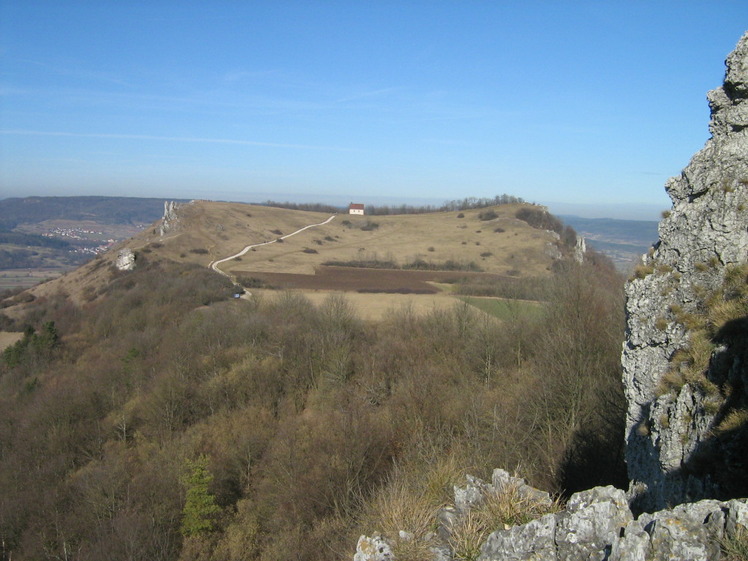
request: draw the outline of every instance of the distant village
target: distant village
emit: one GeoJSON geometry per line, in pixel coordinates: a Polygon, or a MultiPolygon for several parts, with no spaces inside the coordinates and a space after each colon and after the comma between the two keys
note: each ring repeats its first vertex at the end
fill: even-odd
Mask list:
{"type": "MultiPolygon", "coordinates": [[[[70,249],[70,253],[86,255],[97,255],[106,251],[126,236],[119,238],[115,237],[111,237],[111,232],[106,232],[83,227],[61,227],[57,226],[49,229],[49,230],[40,234],[44,237],[60,239],[73,240],[77,241],[70,249]]],[[[139,230],[146,226],[138,226],[139,230]]]]}
{"type": "Polygon", "coordinates": [[[65,237],[84,240],[89,239],[82,234],[91,235],[104,235],[103,231],[97,231],[80,228],[63,228],[57,227],[48,232],[41,234],[45,237],[65,237]]]}
{"type": "MultiPolygon", "coordinates": [[[[49,231],[41,234],[44,237],[78,240],[91,243],[91,236],[105,236],[104,232],[81,228],[74,227],[70,228],[55,227],[49,231]]],[[[95,246],[82,246],[78,245],[71,248],[70,252],[75,254],[96,255],[106,251],[119,240],[108,238],[95,246]]]]}

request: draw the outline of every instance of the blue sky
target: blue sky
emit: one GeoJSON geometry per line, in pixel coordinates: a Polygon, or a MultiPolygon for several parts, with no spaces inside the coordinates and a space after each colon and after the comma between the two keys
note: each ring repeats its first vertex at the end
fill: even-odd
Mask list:
{"type": "Polygon", "coordinates": [[[117,195],[259,201],[264,199],[335,202],[438,202],[470,196],[490,197],[503,192],[550,205],[553,211],[596,215],[648,217],[671,205],[662,187],[708,139],[706,91],[722,84],[725,58],[748,27],[748,1],[720,2],[384,1],[68,1],[0,0],[0,197],[36,195],[117,195]]]}

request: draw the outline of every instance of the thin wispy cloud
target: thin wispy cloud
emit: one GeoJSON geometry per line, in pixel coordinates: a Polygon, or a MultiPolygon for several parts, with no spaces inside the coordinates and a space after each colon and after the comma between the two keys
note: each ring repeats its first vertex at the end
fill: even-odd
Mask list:
{"type": "Polygon", "coordinates": [[[271,95],[215,90],[198,90],[190,91],[180,90],[177,95],[154,93],[125,92],[77,88],[60,88],[48,89],[37,88],[14,92],[43,100],[63,100],[77,106],[95,105],[102,107],[112,107],[119,111],[134,108],[139,111],[165,111],[177,113],[188,111],[193,114],[198,113],[202,114],[226,111],[241,111],[245,114],[278,115],[309,112],[316,113],[330,109],[334,104],[315,100],[300,99],[279,95],[271,95]]]}
{"type": "Polygon", "coordinates": [[[240,145],[277,148],[311,150],[351,152],[358,151],[354,149],[341,147],[317,145],[311,145],[287,143],[277,143],[260,141],[237,139],[190,137],[182,137],[132,134],[102,133],[81,133],[57,131],[13,130],[0,130],[0,135],[64,137],[109,139],[142,140],[169,142],[198,143],[240,145]]]}
{"type": "Polygon", "coordinates": [[[48,73],[77,79],[81,79],[130,87],[134,85],[131,81],[107,70],[91,70],[85,69],[80,61],[72,60],[61,60],[50,62],[23,58],[19,58],[16,62],[23,63],[37,67],[48,73]]]}
{"type": "Polygon", "coordinates": [[[475,142],[459,139],[437,138],[423,138],[422,141],[426,143],[449,146],[468,148],[483,148],[493,146],[486,143],[475,142]]]}
{"type": "Polygon", "coordinates": [[[400,87],[387,87],[359,93],[355,94],[335,100],[335,103],[343,103],[368,98],[377,97],[381,97],[404,89],[400,87]]]}
{"type": "Polygon", "coordinates": [[[259,70],[253,71],[243,70],[227,71],[223,76],[223,82],[233,83],[241,81],[250,80],[276,78],[283,76],[282,72],[278,70],[259,70]]]}
{"type": "Polygon", "coordinates": [[[4,85],[0,84],[0,96],[23,95],[28,93],[27,89],[19,88],[14,86],[4,85]]]}

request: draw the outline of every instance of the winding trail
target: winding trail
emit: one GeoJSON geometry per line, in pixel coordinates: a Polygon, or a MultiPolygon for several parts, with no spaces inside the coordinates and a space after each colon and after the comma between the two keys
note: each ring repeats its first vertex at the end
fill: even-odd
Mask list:
{"type": "Polygon", "coordinates": [[[225,272],[218,268],[218,265],[244,255],[249,251],[254,248],[275,243],[279,240],[284,240],[299,233],[311,228],[325,225],[331,222],[337,215],[333,215],[321,223],[307,225],[291,233],[269,241],[249,245],[236,254],[219,260],[213,261],[208,266],[213,270],[225,276],[235,282],[228,273],[225,272]]]}

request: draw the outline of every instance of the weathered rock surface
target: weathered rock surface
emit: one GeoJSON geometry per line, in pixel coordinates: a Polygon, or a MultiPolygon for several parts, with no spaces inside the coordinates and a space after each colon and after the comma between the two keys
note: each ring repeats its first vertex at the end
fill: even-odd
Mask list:
{"type": "Polygon", "coordinates": [[[378,536],[368,537],[362,535],[358,541],[356,554],[354,556],[354,561],[393,561],[394,559],[390,544],[384,539],[378,536]]]}
{"type": "MultiPolygon", "coordinates": [[[[711,436],[715,418],[725,413],[709,406],[706,392],[689,384],[664,392],[660,382],[676,352],[690,345],[690,333],[677,316],[702,313],[706,295],[721,285],[728,268],[748,262],[748,36],[746,32],[726,61],[727,68],[724,85],[708,94],[711,116],[710,130],[712,137],[678,177],[669,179],[666,189],[674,205],[659,225],[659,241],[644,261],[638,276],[627,285],[627,337],[622,356],[624,385],[628,404],[626,428],[626,458],[635,510],[649,511],[684,502],[710,497],[724,498],[734,495],[724,477],[720,480],[718,467],[703,458],[721,454],[714,447],[723,446],[711,436]]],[[[726,344],[712,355],[712,371],[705,374],[708,379],[717,382],[731,371],[734,378],[746,378],[746,365],[739,360],[740,351],[726,344]]]]}
{"type": "Polygon", "coordinates": [[[482,547],[479,560],[484,561],[495,560],[512,561],[557,559],[554,537],[556,530],[556,516],[549,514],[521,526],[516,526],[506,530],[499,530],[491,534],[482,547]]]}
{"type": "MultiPolygon", "coordinates": [[[[612,544],[610,560],[614,561],[674,559],[675,560],[717,560],[721,559],[720,542],[728,535],[734,535],[735,528],[726,533],[726,519],[730,512],[736,509],[737,500],[733,503],[725,503],[714,500],[704,500],[699,502],[680,505],[672,509],[660,511],[654,514],[645,514],[626,526],[623,536],[612,544]]],[[[746,503],[740,502],[742,508],[746,503]]]]}
{"type": "Polygon", "coordinates": [[[134,269],[136,262],[136,257],[132,250],[128,248],[126,248],[119,251],[118,256],[115,262],[116,268],[120,271],[129,271],[134,269]]]}
{"type": "Polygon", "coordinates": [[[584,257],[587,251],[585,238],[581,235],[577,235],[574,250],[574,258],[576,262],[580,263],[584,263],[584,257]]]}
{"type": "MultiPolygon", "coordinates": [[[[525,524],[497,530],[491,533],[481,548],[477,561],[715,561],[723,559],[720,542],[748,529],[748,499],[726,501],[708,500],[685,504],[651,514],[646,513],[635,519],[629,507],[624,491],[609,486],[595,488],[572,495],[564,510],[542,516],[525,524]]],[[[522,479],[512,477],[504,470],[495,470],[491,485],[469,476],[466,487],[455,487],[455,507],[445,508],[437,519],[442,526],[437,533],[443,539],[441,547],[431,548],[433,555],[430,561],[442,561],[459,558],[448,547],[450,533],[462,517],[467,517],[470,509],[479,507],[489,494],[511,490],[517,497],[550,502],[548,494],[528,486],[522,479]]],[[[396,561],[391,542],[385,538],[360,536],[354,561],[396,561]]],[[[414,539],[412,535],[402,532],[400,538],[414,539]]]]}
{"type": "Polygon", "coordinates": [[[158,228],[159,235],[162,236],[171,231],[177,226],[178,222],[177,210],[180,205],[174,201],[164,201],[164,214],[158,228]]]}
{"type": "Polygon", "coordinates": [[[480,561],[496,561],[506,559],[521,561],[535,559],[567,561],[605,559],[623,529],[633,518],[623,491],[612,487],[599,487],[572,495],[564,511],[546,515],[524,525],[492,533],[482,548],[480,561]]]}

